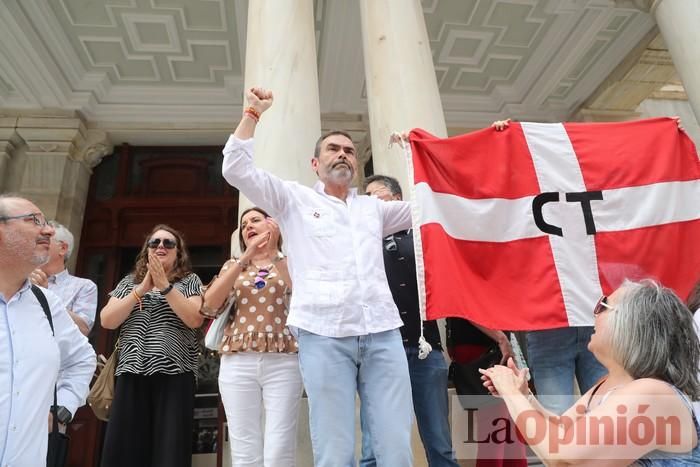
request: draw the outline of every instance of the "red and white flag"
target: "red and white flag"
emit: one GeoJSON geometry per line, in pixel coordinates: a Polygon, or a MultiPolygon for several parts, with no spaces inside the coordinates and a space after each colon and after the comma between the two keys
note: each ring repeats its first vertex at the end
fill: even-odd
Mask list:
{"type": "Polygon", "coordinates": [[[421,307],[428,319],[463,317],[493,329],[530,330],[593,325],[592,309],[601,295],[610,293],[625,279],[655,278],[684,298],[700,275],[700,162],[693,143],[670,117],[620,123],[571,123],[559,124],[513,123],[502,133],[491,128],[448,139],[439,139],[419,129],[410,132],[413,180],[413,217],[421,307]]]}

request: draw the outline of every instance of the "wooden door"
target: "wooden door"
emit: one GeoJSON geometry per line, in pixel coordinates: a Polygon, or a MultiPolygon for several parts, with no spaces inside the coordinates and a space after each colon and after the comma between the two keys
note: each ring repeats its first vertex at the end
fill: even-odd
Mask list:
{"type": "MultiPolygon", "coordinates": [[[[227,184],[221,175],[221,147],[132,147],[124,144],[99,165],[92,176],[77,263],[77,276],[91,278],[98,285],[99,295],[98,313],[94,327],[89,337],[98,354],[110,355],[117,335],[100,327],[99,311],[108,299],[108,294],[122,277],[133,268],[134,259],[146,235],[155,224],[165,223],[184,233],[195,271],[206,284],[229,256],[231,234],[236,227],[238,192],[227,184]]],[[[72,467],[98,466],[105,425],[94,417],[88,406],[80,409],[70,427],[71,445],[68,465],[72,467]]],[[[206,374],[200,377],[200,391],[217,391],[215,378],[219,364],[205,361],[202,366],[206,374]]],[[[202,353],[204,357],[212,358],[211,354],[202,353]]]]}

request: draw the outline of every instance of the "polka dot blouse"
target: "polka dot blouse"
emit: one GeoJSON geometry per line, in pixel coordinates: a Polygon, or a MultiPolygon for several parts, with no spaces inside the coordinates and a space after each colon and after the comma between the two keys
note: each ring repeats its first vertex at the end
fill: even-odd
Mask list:
{"type": "Polygon", "coordinates": [[[288,312],[286,304],[290,290],[275,264],[267,268],[269,272],[261,280],[258,268],[253,265],[249,266],[240,273],[229,296],[229,300],[236,299],[235,313],[231,313],[219,349],[221,353],[226,353],[247,351],[260,352],[295,353],[299,350],[296,340],[286,326],[288,312]]]}

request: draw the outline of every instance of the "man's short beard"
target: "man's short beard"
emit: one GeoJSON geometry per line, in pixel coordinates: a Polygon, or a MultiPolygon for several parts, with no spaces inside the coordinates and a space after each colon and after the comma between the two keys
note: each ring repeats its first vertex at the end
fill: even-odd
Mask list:
{"type": "Polygon", "coordinates": [[[329,171],[328,175],[329,180],[338,185],[345,184],[349,185],[352,181],[354,176],[353,170],[348,167],[335,167],[329,171]]]}
{"type": "Polygon", "coordinates": [[[48,263],[50,258],[48,253],[44,254],[36,254],[32,255],[31,260],[31,262],[34,266],[39,267],[44,265],[48,263]]]}
{"type": "Polygon", "coordinates": [[[5,243],[4,247],[8,250],[9,257],[15,257],[21,262],[28,262],[35,267],[39,267],[45,264],[49,261],[49,253],[48,251],[40,253],[33,251],[28,255],[30,249],[35,250],[37,243],[37,238],[30,239],[16,232],[11,231],[5,234],[5,243]]]}

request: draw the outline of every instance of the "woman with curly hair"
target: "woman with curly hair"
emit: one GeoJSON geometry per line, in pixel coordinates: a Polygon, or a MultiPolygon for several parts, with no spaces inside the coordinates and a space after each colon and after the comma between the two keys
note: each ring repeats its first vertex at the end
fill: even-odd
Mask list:
{"type": "Polygon", "coordinates": [[[201,305],[201,280],[193,273],[184,239],[180,232],[166,225],[157,225],[146,238],[139,254],[133,271],[120,281],[100,315],[103,328],[112,329],[121,327],[118,344],[118,360],[116,371],[115,395],[106,432],[101,467],[120,466],[162,466],[175,467],[191,465],[192,423],[199,346],[196,332],[204,320],[198,312],[201,305]]]}

